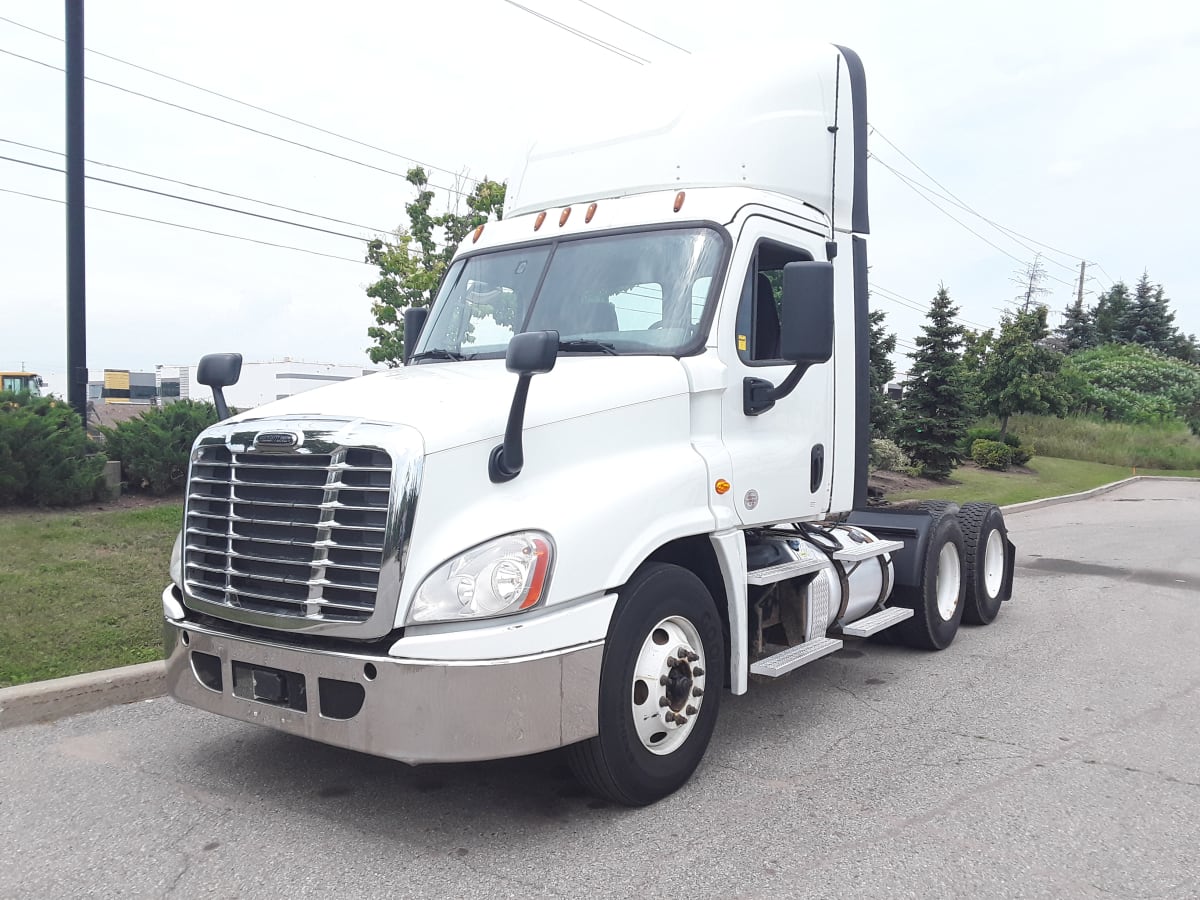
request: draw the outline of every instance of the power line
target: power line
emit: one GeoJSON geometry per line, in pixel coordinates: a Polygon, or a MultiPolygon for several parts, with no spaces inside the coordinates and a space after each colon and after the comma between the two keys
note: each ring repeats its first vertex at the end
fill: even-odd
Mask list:
{"type": "Polygon", "coordinates": [[[566,24],[527,7],[513,0],[502,0],[506,3],[533,16],[570,33],[639,65],[643,65],[651,61],[649,60],[566,24]]]}
{"type": "MultiPolygon", "coordinates": [[[[898,177],[903,184],[936,209],[975,236],[999,252],[1022,265],[1028,262],[1004,249],[971,227],[927,196],[925,192],[930,189],[919,186],[902,175],[872,153],[872,158],[890,172],[898,177]]],[[[1072,288],[1076,286],[1072,283],[1047,273],[1046,277],[1072,288]]]]}
{"type": "MultiPolygon", "coordinates": [[[[465,177],[449,169],[425,163],[408,156],[396,152],[269,109],[196,84],[182,79],[91,48],[85,48],[86,52],[185,86],[219,98],[360,146],[386,154],[415,164],[427,169],[443,172],[456,178],[465,177]]],[[[60,42],[64,39],[54,34],[37,29],[1,15],[0,20],[23,29],[60,42]]],[[[477,184],[479,180],[467,178],[472,184],[477,184]]]]}
{"type": "Polygon", "coordinates": [[[660,42],[690,55],[691,51],[656,34],[640,27],[633,23],[619,17],[586,0],[577,0],[582,4],[595,10],[631,28],[660,42]]]}
{"type": "MultiPolygon", "coordinates": [[[[920,313],[928,313],[930,307],[922,305],[915,301],[887,288],[873,283],[869,283],[869,288],[879,294],[881,298],[920,313]]],[[[957,315],[954,320],[961,324],[983,329],[989,327],[957,315]]]]}
{"type": "MultiPolygon", "coordinates": [[[[398,177],[407,181],[407,174],[392,170],[316,147],[199,110],[90,76],[85,76],[85,80],[97,84],[240,129],[287,144],[382,173],[398,177]]],[[[0,47],[0,52],[62,73],[62,68],[0,47]]],[[[460,196],[468,196],[468,192],[430,183],[425,188],[434,188],[460,196]]]]}
{"type": "Polygon", "coordinates": [[[1016,235],[1053,252],[1069,257],[1078,261],[1084,261],[1085,258],[1053,247],[1007,227],[999,224],[977,212],[931,175],[888,138],[885,134],[872,124],[871,129],[873,134],[878,134],[881,139],[930,180],[953,198],[961,208],[972,213],[998,229],[1016,235]]]}
{"type": "MultiPolygon", "coordinates": [[[[86,163],[190,188],[245,201],[310,217],[378,233],[389,233],[390,229],[380,229],[345,220],[319,214],[267,201],[146,172],[144,171],[95,160],[87,159],[86,163]]],[[[35,145],[0,137],[0,142],[62,157],[64,153],[35,145]]]]}
{"type": "MultiPolygon", "coordinates": [[[[367,264],[364,259],[353,258],[287,245],[182,224],[93,206],[86,206],[90,210],[178,228],[268,246],[361,264],[367,264]]],[[[0,188],[0,192],[61,204],[66,201],[11,189],[0,188]]]]}
{"type": "MultiPolygon", "coordinates": [[[[87,175],[85,179],[155,195],[256,218],[366,243],[367,239],[362,237],[254,212],[235,208],[202,200],[109,179],[87,175]]],[[[0,160],[38,168],[49,171],[65,174],[64,169],[1,155],[0,160]]]]}

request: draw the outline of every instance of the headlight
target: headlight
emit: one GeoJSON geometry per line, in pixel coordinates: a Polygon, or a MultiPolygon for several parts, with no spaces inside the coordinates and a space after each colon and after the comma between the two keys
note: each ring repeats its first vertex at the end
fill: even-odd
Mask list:
{"type": "Polygon", "coordinates": [[[170,559],[169,570],[171,581],[182,590],[183,585],[182,566],[182,530],[175,540],[170,559]]]}
{"type": "Polygon", "coordinates": [[[417,590],[406,623],[413,624],[501,616],[526,610],[536,606],[545,595],[553,560],[553,545],[549,536],[538,532],[520,532],[486,542],[456,557],[433,572],[417,590]]]}

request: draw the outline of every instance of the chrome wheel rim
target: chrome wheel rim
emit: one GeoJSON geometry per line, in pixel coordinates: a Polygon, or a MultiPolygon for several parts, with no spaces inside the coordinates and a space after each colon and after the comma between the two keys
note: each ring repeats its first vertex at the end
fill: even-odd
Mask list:
{"type": "Polygon", "coordinates": [[[635,730],[643,747],[657,755],[668,755],[684,743],[693,729],[702,706],[707,664],[698,631],[690,621],[680,616],[671,616],[660,621],[647,634],[635,663],[630,699],[635,730]]]}
{"type": "Polygon", "coordinates": [[[936,587],[938,613],[944,621],[950,621],[953,617],[959,600],[961,581],[961,564],[957,548],[952,542],[946,542],[939,553],[936,587]]]}

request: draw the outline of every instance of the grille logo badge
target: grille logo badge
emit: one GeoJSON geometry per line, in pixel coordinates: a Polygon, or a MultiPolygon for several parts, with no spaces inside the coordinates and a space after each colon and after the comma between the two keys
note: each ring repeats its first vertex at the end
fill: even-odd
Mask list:
{"type": "Polygon", "coordinates": [[[256,435],[254,443],[256,447],[263,447],[275,449],[283,449],[295,447],[299,444],[299,436],[292,432],[263,432],[256,435]]]}

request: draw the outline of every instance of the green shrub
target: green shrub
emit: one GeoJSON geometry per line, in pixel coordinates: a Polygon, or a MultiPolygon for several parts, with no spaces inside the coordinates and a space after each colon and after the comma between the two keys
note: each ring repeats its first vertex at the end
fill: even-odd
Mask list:
{"type": "Polygon", "coordinates": [[[1200,439],[1191,433],[1186,425],[1177,419],[1159,423],[1129,424],[1106,421],[1094,415],[1060,418],[1037,416],[1014,416],[1009,426],[1017,430],[1026,446],[1036,442],[1038,456],[1088,461],[1130,467],[1162,469],[1200,470],[1200,439]]]}
{"type": "Polygon", "coordinates": [[[1064,371],[1064,377],[1072,380],[1074,412],[1098,414],[1107,420],[1134,424],[1161,423],[1177,418],[1188,424],[1193,433],[1200,434],[1200,366],[1169,357],[1138,345],[1111,344],[1072,355],[1064,371]]]}
{"type": "Polygon", "coordinates": [[[871,440],[870,455],[870,464],[872,469],[906,473],[911,473],[914,469],[912,461],[894,441],[879,438],[871,440]]]}
{"type": "Polygon", "coordinates": [[[974,441],[971,447],[971,458],[978,465],[984,468],[1000,470],[1007,470],[1013,460],[1012,448],[1003,442],[982,439],[974,441]]]}
{"type": "Polygon", "coordinates": [[[200,432],[217,421],[216,408],[210,403],[186,399],[159,407],[151,407],[138,417],[103,430],[108,458],[121,461],[123,482],[129,490],[148,492],[160,496],[182,488],[186,480],[191,447],[200,432]]]}
{"type": "Polygon", "coordinates": [[[66,506],[92,501],[103,493],[102,474],[105,460],[87,436],[77,413],[63,401],[54,397],[34,397],[28,393],[0,393],[0,505],[66,506]]]}
{"type": "Polygon", "coordinates": [[[1024,444],[1021,438],[1011,430],[1001,437],[999,428],[981,425],[969,428],[961,446],[963,453],[970,456],[975,442],[980,440],[992,442],[1001,441],[1011,449],[1011,464],[1023,466],[1034,456],[1034,448],[1032,444],[1024,444]]]}

